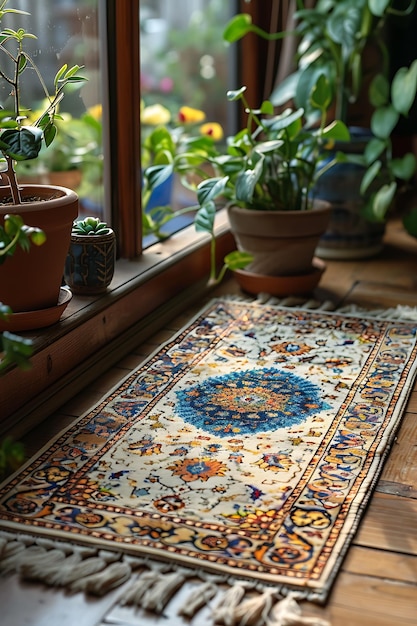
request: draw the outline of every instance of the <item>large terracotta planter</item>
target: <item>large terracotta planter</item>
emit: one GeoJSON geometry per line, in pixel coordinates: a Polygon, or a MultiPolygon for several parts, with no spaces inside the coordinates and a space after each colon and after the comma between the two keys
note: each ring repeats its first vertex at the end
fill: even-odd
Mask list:
{"type": "Polygon", "coordinates": [[[65,264],[64,278],[73,293],[81,295],[99,294],[105,292],[110,284],[114,274],[116,249],[115,233],[110,229],[109,233],[101,235],[86,235],[72,234],[69,250],[65,264]]]}
{"type": "Polygon", "coordinates": [[[308,211],[262,211],[250,210],[233,206],[228,208],[228,216],[232,232],[239,250],[251,253],[254,257],[253,261],[246,269],[252,273],[269,276],[294,276],[313,272],[312,261],[319,239],[325,231],[330,218],[331,209],[328,203],[318,201],[314,203],[314,208],[308,211]]]}
{"type": "MultiPolygon", "coordinates": [[[[78,214],[78,195],[68,188],[53,186],[31,185],[22,187],[21,193],[24,199],[37,198],[19,205],[0,204],[0,221],[5,214],[19,214],[27,225],[41,228],[46,234],[46,242],[41,246],[31,245],[29,253],[17,248],[13,256],[9,258],[0,267],[0,300],[11,307],[14,312],[31,311],[56,307],[59,298],[65,261],[69,246],[72,225],[78,214]]],[[[0,187],[0,203],[10,194],[8,187],[0,187]]]]}

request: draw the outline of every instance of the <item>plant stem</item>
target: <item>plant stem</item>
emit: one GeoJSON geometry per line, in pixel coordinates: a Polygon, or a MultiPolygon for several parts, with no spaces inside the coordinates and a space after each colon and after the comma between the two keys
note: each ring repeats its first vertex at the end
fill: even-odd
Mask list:
{"type": "Polygon", "coordinates": [[[13,165],[13,161],[10,157],[6,156],[7,170],[3,173],[8,177],[10,187],[13,204],[17,205],[18,204],[22,204],[22,200],[19,187],[17,183],[16,176],[13,165]]]}

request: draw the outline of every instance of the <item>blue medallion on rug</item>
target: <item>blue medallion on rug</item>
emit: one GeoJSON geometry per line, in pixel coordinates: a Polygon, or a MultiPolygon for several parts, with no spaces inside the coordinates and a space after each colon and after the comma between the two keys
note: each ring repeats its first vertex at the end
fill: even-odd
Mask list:
{"type": "Polygon", "coordinates": [[[310,416],[331,407],[320,398],[320,390],[318,386],[299,376],[274,368],[238,372],[210,378],[199,384],[177,392],[177,400],[176,411],[183,420],[214,435],[226,437],[236,434],[247,434],[259,432],[274,431],[280,428],[287,428],[300,423],[310,416]]]}

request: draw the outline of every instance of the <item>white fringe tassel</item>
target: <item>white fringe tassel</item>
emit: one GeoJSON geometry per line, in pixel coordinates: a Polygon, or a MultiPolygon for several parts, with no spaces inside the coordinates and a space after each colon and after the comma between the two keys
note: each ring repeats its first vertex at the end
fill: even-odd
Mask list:
{"type": "Polygon", "coordinates": [[[222,576],[213,576],[198,570],[188,569],[170,564],[132,557],[115,552],[95,549],[47,539],[38,539],[25,535],[17,537],[8,533],[0,533],[0,570],[4,575],[17,571],[23,579],[42,582],[50,586],[61,587],[73,593],[80,592],[101,596],[131,580],[133,571],[140,569],[138,576],[121,593],[120,604],[135,606],[157,614],[162,614],[166,606],[187,579],[200,579],[203,583],[197,584],[177,613],[190,620],[215,597],[222,587],[222,596],[212,610],[213,623],[224,626],[330,626],[328,622],[320,618],[303,616],[293,593],[278,601],[280,589],[272,587],[263,588],[252,582],[237,582],[233,584],[222,576]],[[225,592],[224,585],[229,585],[225,592]]]}
{"type": "Polygon", "coordinates": [[[202,608],[206,606],[213,597],[217,594],[218,588],[213,582],[206,582],[196,587],[187,598],[182,607],[178,611],[178,615],[182,616],[188,619],[190,619],[202,608]]]}
{"type": "Polygon", "coordinates": [[[212,615],[214,623],[224,626],[330,626],[329,622],[317,617],[303,616],[299,605],[291,594],[278,602],[275,601],[276,591],[272,588],[267,590],[263,593],[244,600],[245,590],[244,586],[238,584],[225,593],[219,604],[214,608],[212,615]]]}
{"type": "MultiPolygon", "coordinates": [[[[227,592],[219,605],[217,605],[213,612],[213,618],[215,623],[220,624],[224,624],[224,626],[262,626],[267,624],[267,617],[273,605],[275,592],[273,589],[268,590],[263,593],[245,600],[241,596],[242,588],[240,585],[240,588],[235,597],[227,592]],[[240,595],[243,601],[238,600],[240,595]]],[[[245,591],[243,586],[243,595],[245,591]]]]}
{"type": "Polygon", "coordinates": [[[330,626],[330,622],[317,617],[301,616],[301,609],[291,594],[274,605],[272,609],[271,614],[266,621],[266,626],[330,626]]]}
{"type": "Polygon", "coordinates": [[[134,583],[124,592],[120,603],[124,605],[130,605],[139,606],[146,610],[151,611],[157,614],[161,614],[168,603],[185,581],[188,575],[185,572],[179,569],[168,573],[151,570],[144,571],[134,583]]]}

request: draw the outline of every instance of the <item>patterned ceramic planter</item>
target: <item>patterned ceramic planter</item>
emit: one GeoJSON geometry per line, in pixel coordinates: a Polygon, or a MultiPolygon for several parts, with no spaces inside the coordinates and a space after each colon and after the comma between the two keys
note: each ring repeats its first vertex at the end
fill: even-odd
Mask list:
{"type": "MultiPolygon", "coordinates": [[[[316,185],[315,192],[317,197],[330,203],[332,207],[331,217],[326,231],[321,238],[317,250],[317,255],[324,259],[362,259],[374,256],[382,250],[385,230],[385,223],[367,221],[362,215],[365,202],[360,189],[365,170],[364,166],[353,163],[343,162],[335,165],[320,178],[316,185]]],[[[336,145],[334,149],[340,149],[346,153],[362,155],[372,135],[365,129],[350,128],[352,140],[349,144],[336,145]]]]}
{"type": "Polygon", "coordinates": [[[97,294],[105,292],[107,288],[110,284],[114,274],[116,248],[115,235],[111,228],[109,233],[101,235],[84,235],[72,234],[70,246],[66,261],[64,275],[65,280],[73,293],[81,295],[97,294]]]}

